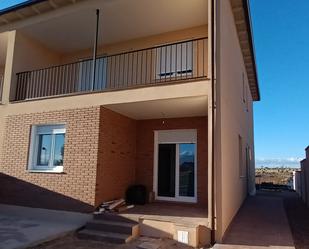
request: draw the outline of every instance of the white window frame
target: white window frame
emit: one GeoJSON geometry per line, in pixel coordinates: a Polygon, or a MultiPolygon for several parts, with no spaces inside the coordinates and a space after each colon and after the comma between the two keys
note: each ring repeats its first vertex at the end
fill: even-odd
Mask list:
{"type": "Polygon", "coordinates": [[[197,181],[198,183],[197,174],[197,166],[198,168],[197,160],[198,162],[197,155],[197,131],[194,129],[185,129],[181,130],[164,130],[154,131],[154,158],[153,191],[155,194],[155,200],[167,201],[180,202],[197,203],[197,181]],[[158,159],[159,153],[158,148],[159,144],[176,144],[176,155],[175,182],[175,197],[168,197],[158,196],[158,159]],[[195,170],[194,175],[195,180],[194,181],[194,197],[187,197],[179,195],[179,144],[185,144],[190,143],[195,144],[195,162],[194,160],[195,165],[194,170],[195,170]]]}
{"type": "Polygon", "coordinates": [[[52,159],[54,158],[55,142],[55,135],[60,134],[65,134],[66,132],[65,125],[63,124],[55,124],[53,125],[33,125],[31,128],[31,136],[29,154],[28,171],[35,172],[44,172],[59,173],[63,172],[63,165],[53,165],[54,161],[55,160],[49,160],[49,162],[48,166],[37,165],[38,150],[39,136],[41,134],[48,134],[52,135],[50,158],[52,159]]]}

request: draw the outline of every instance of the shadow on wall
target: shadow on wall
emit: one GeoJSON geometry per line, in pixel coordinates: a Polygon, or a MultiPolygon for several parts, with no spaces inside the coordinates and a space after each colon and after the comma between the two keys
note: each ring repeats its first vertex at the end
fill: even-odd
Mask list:
{"type": "Polygon", "coordinates": [[[2,173],[0,173],[0,203],[3,204],[40,208],[59,210],[63,210],[77,212],[92,212],[95,208],[87,203],[86,203],[64,195],[49,190],[25,181],[19,179],[2,173]]]}

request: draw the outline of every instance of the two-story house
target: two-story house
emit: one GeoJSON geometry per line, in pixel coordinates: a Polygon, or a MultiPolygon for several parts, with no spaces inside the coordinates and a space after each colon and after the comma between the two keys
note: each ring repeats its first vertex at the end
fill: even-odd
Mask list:
{"type": "Polygon", "coordinates": [[[0,12],[0,74],[1,86],[0,125],[0,202],[15,205],[83,212],[91,212],[103,202],[124,197],[127,188],[134,184],[145,185],[152,201],[144,206],[138,206],[127,212],[127,217],[137,217],[140,224],[140,234],[177,237],[180,231],[188,232],[188,243],[195,246],[215,241],[221,241],[227,228],[247,195],[255,192],[254,167],[253,102],[260,100],[248,1],[244,0],[96,0],[30,0],[0,12]]]}

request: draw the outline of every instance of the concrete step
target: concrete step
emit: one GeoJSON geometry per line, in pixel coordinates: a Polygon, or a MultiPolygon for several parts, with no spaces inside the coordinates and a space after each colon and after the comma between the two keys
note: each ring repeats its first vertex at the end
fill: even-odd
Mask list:
{"type": "Polygon", "coordinates": [[[124,222],[129,223],[138,224],[137,222],[121,216],[115,213],[103,213],[101,214],[94,214],[93,217],[96,220],[98,220],[113,221],[118,222],[124,222]]]}
{"type": "Polygon", "coordinates": [[[85,229],[80,231],[79,231],[77,235],[79,239],[86,239],[91,240],[102,241],[107,242],[120,244],[125,243],[127,243],[134,239],[135,238],[131,235],[127,234],[123,234],[110,232],[106,232],[94,230],[85,229]]]}
{"type": "Polygon", "coordinates": [[[139,225],[137,224],[126,222],[112,221],[99,219],[95,219],[91,221],[89,221],[86,225],[86,229],[90,230],[94,230],[101,231],[118,233],[123,234],[135,235],[138,234],[138,227],[139,225]]]}

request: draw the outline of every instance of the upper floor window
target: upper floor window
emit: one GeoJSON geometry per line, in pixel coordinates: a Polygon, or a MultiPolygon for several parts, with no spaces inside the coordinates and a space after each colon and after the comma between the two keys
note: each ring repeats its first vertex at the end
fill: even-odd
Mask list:
{"type": "Polygon", "coordinates": [[[184,77],[193,75],[193,42],[192,41],[176,44],[159,47],[156,50],[157,61],[156,62],[156,79],[161,79],[176,77],[184,77]]]}
{"type": "Polygon", "coordinates": [[[35,171],[60,172],[64,171],[63,170],[64,151],[65,137],[65,125],[36,125],[32,126],[31,135],[31,139],[29,157],[29,162],[28,169],[35,171]]]}

